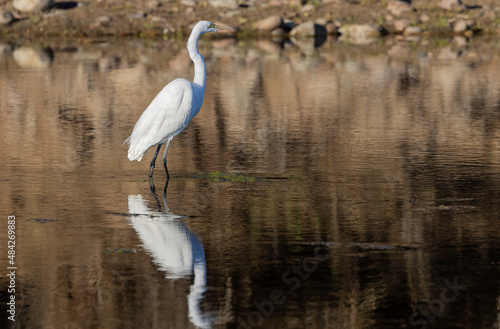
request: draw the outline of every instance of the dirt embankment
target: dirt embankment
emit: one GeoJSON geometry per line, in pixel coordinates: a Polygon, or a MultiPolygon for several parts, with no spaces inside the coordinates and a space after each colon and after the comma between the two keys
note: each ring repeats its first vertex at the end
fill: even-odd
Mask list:
{"type": "Polygon", "coordinates": [[[0,21],[0,36],[9,39],[17,39],[22,38],[33,39],[44,36],[73,37],[131,36],[150,37],[166,35],[171,36],[181,36],[187,34],[194,23],[199,20],[204,19],[237,27],[240,35],[268,34],[285,35],[295,26],[308,21],[316,22],[320,26],[329,25],[326,33],[336,33],[343,26],[355,24],[367,24],[384,33],[419,34],[463,34],[469,37],[479,33],[486,34],[500,34],[500,5],[493,0],[467,0],[473,3],[467,3],[457,0],[438,0],[430,1],[420,0],[406,1],[346,0],[280,0],[191,0],[157,1],[101,0],[76,2],[70,1],[56,2],[47,10],[35,12],[21,12],[14,7],[13,1],[0,1],[0,17],[4,18],[3,25],[0,21]],[[273,26],[260,30],[256,29],[256,22],[273,15],[281,16],[282,20],[280,27],[273,26]],[[449,8],[445,10],[445,2],[450,3],[449,8]]]}

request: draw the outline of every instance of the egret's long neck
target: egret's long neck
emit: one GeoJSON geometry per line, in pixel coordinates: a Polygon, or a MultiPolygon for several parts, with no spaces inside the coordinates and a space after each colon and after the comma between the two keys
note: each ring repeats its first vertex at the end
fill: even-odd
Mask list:
{"type": "Polygon", "coordinates": [[[197,31],[193,31],[191,34],[187,44],[187,48],[189,52],[191,58],[194,63],[195,68],[195,72],[194,76],[193,83],[198,85],[204,88],[206,80],[206,70],[204,60],[202,56],[199,52],[197,48],[198,37],[202,34],[197,31]]]}

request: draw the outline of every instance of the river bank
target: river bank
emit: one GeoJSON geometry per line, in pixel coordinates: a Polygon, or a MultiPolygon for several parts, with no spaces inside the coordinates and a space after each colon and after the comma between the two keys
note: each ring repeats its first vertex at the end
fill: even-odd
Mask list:
{"type": "Polygon", "coordinates": [[[376,37],[386,34],[417,35],[463,35],[469,38],[479,34],[488,34],[495,35],[500,33],[500,6],[489,0],[477,0],[473,3],[463,3],[459,1],[414,1],[410,3],[402,1],[374,1],[370,0],[352,1],[315,1],[303,3],[299,0],[242,1],[224,0],[199,1],[195,0],[163,1],[140,1],[110,0],[87,2],[52,2],[49,8],[42,11],[21,12],[15,8],[12,1],[0,1],[0,15],[4,20],[4,24],[0,26],[0,36],[9,40],[34,39],[45,37],[89,38],[116,36],[157,37],[161,36],[180,37],[187,35],[193,24],[199,20],[204,19],[236,27],[240,37],[265,35],[280,39],[285,38],[292,34],[296,36],[333,35],[376,37]]]}

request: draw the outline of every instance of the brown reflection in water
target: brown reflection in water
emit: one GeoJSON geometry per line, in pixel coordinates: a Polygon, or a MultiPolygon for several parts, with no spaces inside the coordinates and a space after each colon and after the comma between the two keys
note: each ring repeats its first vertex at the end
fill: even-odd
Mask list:
{"type": "MultiPolygon", "coordinates": [[[[279,279],[285,271],[313,253],[306,243],[325,241],[342,243],[310,279],[303,281],[299,292],[287,294],[287,302],[265,320],[263,327],[408,327],[408,318],[423,302],[438,298],[444,279],[465,279],[471,290],[444,315],[449,328],[478,320],[491,327],[497,321],[498,267],[486,267],[498,254],[498,193],[500,84],[498,50],[479,43],[461,49],[399,43],[360,47],[331,43],[312,51],[289,46],[281,48],[259,41],[252,45],[213,49],[200,41],[207,65],[207,87],[204,108],[186,131],[173,140],[168,161],[174,177],[168,192],[172,213],[189,215],[186,226],[203,240],[206,255],[208,292],[202,307],[215,312],[217,326],[232,326],[256,310],[253,302],[265,300],[273,289],[290,289],[279,279]],[[193,173],[221,170],[277,179],[252,184],[222,183],[186,178],[193,173]],[[391,252],[355,251],[346,244],[352,242],[373,243],[410,248],[391,252]],[[491,292],[481,291],[481,281],[490,285],[491,292]],[[446,60],[453,52],[461,52],[457,60],[446,60]]],[[[151,327],[167,323],[176,328],[191,328],[187,299],[193,278],[166,280],[124,217],[110,214],[128,212],[127,196],[142,193],[152,209],[155,205],[145,181],[149,161],[129,163],[123,143],[142,111],[165,84],[177,77],[192,78],[183,43],[166,42],[142,43],[134,42],[72,48],[54,47],[53,60],[34,69],[17,63],[10,47],[0,47],[0,136],[3,190],[0,208],[19,217],[19,280],[25,284],[20,293],[20,327],[151,327]],[[26,220],[38,217],[57,220],[51,224],[26,220]],[[133,253],[119,253],[114,250],[137,250],[133,253]]],[[[40,63],[46,63],[48,58],[38,54],[40,63]]],[[[445,327],[441,321],[429,325],[445,327]]]]}

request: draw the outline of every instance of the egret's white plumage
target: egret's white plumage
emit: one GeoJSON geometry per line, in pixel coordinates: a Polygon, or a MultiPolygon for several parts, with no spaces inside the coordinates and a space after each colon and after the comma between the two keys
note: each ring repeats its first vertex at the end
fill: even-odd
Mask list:
{"type": "Polygon", "coordinates": [[[157,155],[162,145],[166,144],[163,159],[164,166],[168,177],[169,175],[166,164],[166,157],[169,145],[172,139],[184,130],[192,119],[199,113],[203,102],[206,78],[206,70],[204,60],[197,48],[197,43],[200,36],[205,33],[227,28],[223,26],[219,26],[207,21],[200,21],[194,27],[188,41],[187,46],[190,57],[194,63],[195,71],[193,82],[183,79],[177,79],[168,84],[153,100],[138,120],[130,136],[126,141],[129,145],[128,157],[130,161],[140,161],[149,148],[157,146],[156,152],[150,166],[150,178],[153,172],[157,155]]]}

